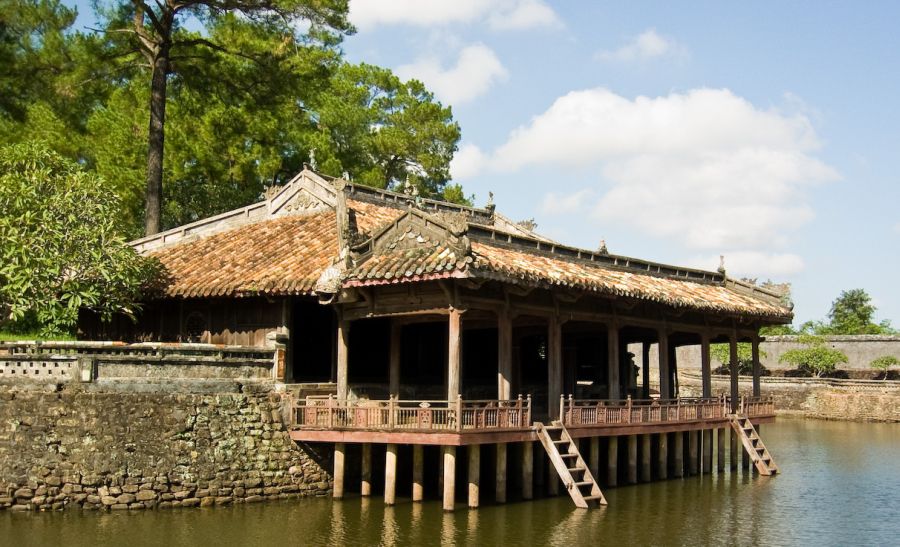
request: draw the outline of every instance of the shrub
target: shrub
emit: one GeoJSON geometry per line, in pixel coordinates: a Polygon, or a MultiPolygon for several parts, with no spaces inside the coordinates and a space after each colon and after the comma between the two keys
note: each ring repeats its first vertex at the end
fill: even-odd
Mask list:
{"type": "Polygon", "coordinates": [[[779,362],[789,364],[801,369],[806,368],[818,377],[834,372],[838,363],[848,363],[848,357],[841,351],[828,347],[824,338],[812,335],[800,335],[799,342],[807,347],[787,351],[780,357],[779,362]]]}
{"type": "Polygon", "coordinates": [[[883,376],[882,380],[887,380],[889,369],[894,366],[900,365],[900,360],[893,356],[882,356],[875,359],[870,363],[870,367],[883,372],[883,376]]]}

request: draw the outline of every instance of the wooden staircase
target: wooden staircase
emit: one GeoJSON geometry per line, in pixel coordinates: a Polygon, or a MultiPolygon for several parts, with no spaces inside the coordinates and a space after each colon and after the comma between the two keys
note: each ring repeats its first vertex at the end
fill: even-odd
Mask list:
{"type": "Polygon", "coordinates": [[[752,423],[748,418],[738,414],[729,414],[728,416],[732,429],[737,432],[746,451],[761,475],[774,475],[780,471],[761,439],[752,423]]]}
{"type": "Polygon", "coordinates": [[[590,508],[591,506],[606,505],[607,501],[581,455],[576,444],[560,421],[555,421],[550,425],[546,426],[539,422],[535,423],[539,438],[575,505],[580,508],[590,508]]]}

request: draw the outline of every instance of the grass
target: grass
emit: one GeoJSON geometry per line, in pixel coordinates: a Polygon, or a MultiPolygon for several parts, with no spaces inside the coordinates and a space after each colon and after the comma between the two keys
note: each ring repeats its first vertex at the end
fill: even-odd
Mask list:
{"type": "Polygon", "coordinates": [[[48,341],[74,341],[76,336],[68,335],[60,335],[45,337],[35,332],[16,333],[5,331],[0,331],[0,342],[19,341],[31,341],[35,340],[48,341]]]}

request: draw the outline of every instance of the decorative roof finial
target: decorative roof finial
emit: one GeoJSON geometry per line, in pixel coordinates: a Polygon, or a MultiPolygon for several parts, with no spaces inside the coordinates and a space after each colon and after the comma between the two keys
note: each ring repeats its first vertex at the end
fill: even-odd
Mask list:
{"type": "Polygon", "coordinates": [[[342,174],[342,178],[347,181],[350,181],[350,176],[349,172],[345,170],[342,174]]]}
{"type": "Polygon", "coordinates": [[[314,147],[310,149],[309,156],[309,165],[312,170],[315,171],[317,170],[317,164],[315,156],[315,152],[316,148],[315,149],[314,147]]]}
{"type": "Polygon", "coordinates": [[[486,206],[486,208],[490,208],[494,206],[494,196],[493,192],[489,191],[488,194],[488,200],[486,206]]]}
{"type": "Polygon", "coordinates": [[[719,266],[717,270],[720,273],[724,275],[726,273],[725,264],[725,259],[724,255],[720,255],[720,262],[719,266]]]}
{"type": "Polygon", "coordinates": [[[599,253],[604,255],[609,254],[605,239],[601,239],[600,246],[598,250],[599,253]]]}

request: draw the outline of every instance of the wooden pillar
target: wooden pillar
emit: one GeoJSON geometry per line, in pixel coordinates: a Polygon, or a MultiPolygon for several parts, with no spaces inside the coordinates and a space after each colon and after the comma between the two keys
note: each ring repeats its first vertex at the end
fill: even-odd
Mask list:
{"type": "Polygon", "coordinates": [[[384,503],[387,505],[394,505],[395,501],[396,491],[397,455],[398,449],[398,445],[392,443],[387,445],[385,460],[385,474],[384,497],[384,503]]]}
{"type": "Polygon", "coordinates": [[[730,376],[731,384],[730,388],[731,402],[731,412],[733,413],[737,411],[739,403],[739,372],[738,353],[737,338],[735,332],[729,337],[730,355],[730,376]]]}
{"type": "Polygon", "coordinates": [[[628,465],[627,470],[627,479],[629,484],[637,484],[638,469],[638,437],[635,435],[629,435],[627,439],[628,465]]]}
{"type": "Polygon", "coordinates": [[[336,367],[337,399],[346,401],[349,395],[348,378],[348,359],[349,337],[350,321],[339,320],[337,324],[337,360],[336,367]]]}
{"type": "Polygon", "coordinates": [[[589,444],[589,457],[588,464],[591,474],[596,478],[600,477],[600,441],[599,437],[590,437],[589,444]]]}
{"type": "Polygon", "coordinates": [[[754,337],[751,343],[752,345],[752,361],[753,365],[752,376],[752,393],[753,397],[760,397],[761,395],[760,383],[761,369],[759,345],[760,343],[759,337],[754,337]]]}
{"type": "Polygon", "coordinates": [[[745,470],[750,469],[751,465],[750,454],[745,450],[742,442],[739,442],[738,446],[741,453],[741,465],[745,470]]]}
{"type": "Polygon", "coordinates": [[[710,398],[712,393],[711,384],[711,368],[710,345],[710,337],[706,332],[701,335],[701,365],[702,387],[702,397],[706,398],[710,398]]]}
{"type": "Polygon", "coordinates": [[[455,503],[455,486],[456,450],[456,446],[442,446],[441,449],[443,458],[443,509],[446,511],[453,511],[455,503]]]}
{"type": "Polygon", "coordinates": [[[640,480],[643,482],[650,482],[652,479],[651,455],[652,457],[651,438],[651,434],[643,434],[641,437],[641,465],[640,480]]]}
{"type": "Polygon", "coordinates": [[[650,392],[650,349],[651,345],[646,342],[642,342],[642,377],[643,381],[642,390],[642,397],[645,401],[651,399],[650,392]]]}
{"type": "Polygon", "coordinates": [[[371,480],[372,462],[372,445],[369,443],[362,444],[361,471],[361,481],[360,492],[361,496],[367,496],[371,495],[371,490],[372,484],[371,480]]]}
{"type": "Polygon", "coordinates": [[[613,487],[617,486],[618,470],[618,437],[612,436],[608,437],[607,454],[607,485],[613,487]]]}
{"type": "Polygon", "coordinates": [[[508,400],[512,398],[511,384],[513,375],[512,352],[512,323],[511,318],[508,312],[503,311],[498,314],[498,399],[503,400],[508,400]]]}
{"type": "Polygon", "coordinates": [[[658,329],[658,348],[660,399],[667,399],[671,398],[669,365],[669,351],[668,336],[665,329],[658,329]]]}
{"type": "Polygon", "coordinates": [[[412,499],[413,502],[421,502],[424,498],[424,447],[418,444],[413,446],[413,460],[412,499]]]}
{"type": "Polygon", "coordinates": [[[665,432],[658,434],[658,453],[657,472],[659,480],[665,480],[668,475],[668,436],[665,432]]]}
{"type": "Polygon", "coordinates": [[[475,444],[468,447],[468,507],[475,508],[479,507],[480,459],[480,445],[475,444]]]}
{"type": "Polygon", "coordinates": [[[448,354],[447,397],[449,401],[455,401],[461,393],[460,389],[461,367],[462,352],[461,345],[462,330],[461,321],[461,311],[455,308],[451,308],[449,315],[448,354]]]}
{"type": "Polygon", "coordinates": [[[702,473],[711,473],[712,469],[713,449],[713,429],[706,429],[702,431],[703,438],[702,436],[702,473]]]}
{"type": "Polygon", "coordinates": [[[619,330],[617,324],[611,324],[607,326],[607,340],[608,354],[607,359],[608,377],[608,399],[613,400],[617,400],[621,399],[620,364],[619,337],[619,330]]]}
{"type": "Polygon", "coordinates": [[[739,445],[737,433],[732,429],[730,427],[730,468],[733,470],[738,468],[738,449],[739,445]]]}
{"type": "Polygon", "coordinates": [[[684,433],[679,431],[674,433],[673,460],[673,477],[680,478],[684,476],[684,447],[683,443],[684,437],[684,433]]]}
{"type": "Polygon", "coordinates": [[[399,398],[400,380],[401,349],[402,339],[402,324],[394,318],[391,322],[389,366],[389,394],[395,398],[399,398]]]}
{"type": "Polygon", "coordinates": [[[690,475],[695,475],[699,473],[699,430],[693,430],[688,432],[688,469],[690,475]]]}
{"type": "Polygon", "coordinates": [[[507,496],[507,443],[497,443],[496,448],[496,503],[505,503],[507,496]]]}
{"type": "Polygon", "coordinates": [[[522,481],[521,485],[522,491],[522,499],[529,500],[533,498],[533,463],[534,465],[533,443],[529,441],[522,443],[522,481]]]}
{"type": "Polygon", "coordinates": [[[725,453],[725,444],[726,428],[719,428],[716,433],[717,441],[717,469],[719,472],[723,472],[726,466],[725,453]]]}
{"type": "Polygon", "coordinates": [[[562,346],[561,342],[562,336],[562,325],[559,319],[555,316],[548,319],[548,337],[547,348],[548,370],[548,405],[549,415],[551,419],[559,419],[559,403],[562,392],[562,346]]]}
{"type": "Polygon", "coordinates": [[[346,447],[344,443],[336,443],[334,449],[333,496],[335,499],[339,499],[343,498],[344,492],[345,462],[345,455],[346,447]]]}
{"type": "Polygon", "coordinates": [[[544,459],[545,465],[545,470],[547,481],[547,490],[549,495],[556,496],[559,494],[560,478],[553,464],[548,457],[544,459]]]}

